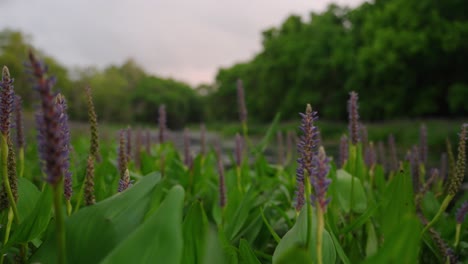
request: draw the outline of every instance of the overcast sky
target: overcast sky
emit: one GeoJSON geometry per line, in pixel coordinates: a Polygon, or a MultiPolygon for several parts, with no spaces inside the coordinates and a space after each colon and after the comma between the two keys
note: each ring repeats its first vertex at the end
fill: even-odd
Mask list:
{"type": "Polygon", "coordinates": [[[261,49],[261,31],[273,26],[278,26],[291,14],[298,14],[307,17],[310,11],[320,12],[324,10],[328,4],[332,2],[353,7],[359,5],[363,0],[241,0],[234,1],[212,0],[75,0],[0,0],[0,30],[7,28],[22,31],[32,36],[33,44],[68,67],[95,65],[101,67],[111,64],[119,64],[131,57],[144,67],[147,72],[188,82],[193,85],[205,82],[212,82],[219,67],[226,67],[238,62],[247,60],[261,49]]]}

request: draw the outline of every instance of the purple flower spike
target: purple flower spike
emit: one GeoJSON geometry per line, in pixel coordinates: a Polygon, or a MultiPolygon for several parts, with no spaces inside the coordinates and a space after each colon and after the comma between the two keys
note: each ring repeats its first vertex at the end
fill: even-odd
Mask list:
{"type": "Polygon", "coordinates": [[[13,110],[14,95],[13,88],[13,79],[11,79],[10,74],[8,68],[4,65],[2,73],[2,79],[0,83],[0,129],[2,134],[9,137],[10,125],[10,117],[13,110]]]}
{"type": "Polygon", "coordinates": [[[326,194],[328,189],[328,187],[331,181],[327,176],[330,169],[330,158],[326,156],[325,149],[321,146],[319,149],[318,155],[314,156],[314,172],[311,177],[311,183],[314,189],[314,195],[311,197],[313,202],[318,204],[325,213],[327,206],[330,200],[326,198],[326,194]]]}
{"type": "Polygon", "coordinates": [[[29,53],[29,57],[31,64],[33,74],[36,79],[35,90],[37,90],[41,101],[40,108],[40,112],[37,116],[36,114],[38,129],[40,133],[39,140],[39,148],[42,160],[43,160],[43,168],[46,175],[46,181],[52,185],[55,186],[61,181],[63,169],[63,158],[62,149],[64,145],[64,140],[61,132],[60,123],[60,118],[61,112],[55,101],[55,95],[52,91],[52,87],[55,83],[55,79],[50,77],[46,78],[46,68],[36,58],[31,51],[29,53]]]}
{"type": "Polygon", "coordinates": [[[352,91],[350,94],[350,98],[348,102],[349,125],[349,132],[352,145],[356,145],[360,140],[359,130],[360,126],[359,123],[358,102],[358,95],[356,92],[352,91]]]}
{"type": "Polygon", "coordinates": [[[365,163],[368,168],[369,168],[373,167],[376,163],[377,157],[376,152],[374,147],[373,142],[370,142],[368,146],[365,150],[365,163]]]}
{"type": "Polygon", "coordinates": [[[462,224],[464,221],[468,212],[468,201],[465,201],[458,209],[456,213],[456,220],[458,224],[462,224]]]}
{"type": "Polygon", "coordinates": [[[68,121],[67,108],[67,104],[64,96],[58,94],[56,98],[57,107],[60,111],[60,119],[59,119],[62,136],[63,143],[62,150],[62,157],[63,161],[62,170],[62,174],[65,178],[64,179],[64,195],[67,200],[70,200],[73,192],[72,185],[72,175],[70,169],[70,153],[69,155],[70,149],[70,133],[68,121]]]}
{"type": "Polygon", "coordinates": [[[304,173],[307,172],[307,176],[312,175],[313,171],[313,157],[318,153],[318,147],[320,144],[318,127],[314,126],[314,121],[318,120],[317,113],[312,111],[312,108],[309,103],[306,108],[306,112],[300,114],[302,118],[301,126],[299,127],[303,134],[300,138],[299,142],[297,146],[299,156],[297,161],[298,163],[298,167],[296,171],[297,189],[296,193],[297,197],[296,204],[296,210],[299,212],[304,204],[304,173]]]}

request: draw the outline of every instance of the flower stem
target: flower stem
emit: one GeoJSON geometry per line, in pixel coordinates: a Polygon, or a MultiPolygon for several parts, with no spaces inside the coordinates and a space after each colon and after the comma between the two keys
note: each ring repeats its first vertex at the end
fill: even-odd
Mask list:
{"type": "MultiPolygon", "coordinates": [[[[4,239],[3,244],[4,246],[8,242],[12,224],[14,217],[14,216],[11,206],[8,211],[7,225],[6,227],[4,239]]],[[[4,260],[5,254],[2,254],[0,258],[0,264],[3,264],[4,262],[4,260]]]]}
{"type": "Polygon", "coordinates": [[[422,235],[431,227],[436,223],[442,214],[446,209],[450,202],[454,196],[450,194],[448,194],[443,201],[437,213],[431,221],[426,225],[421,234],[422,235]]]}
{"type": "Polygon", "coordinates": [[[307,212],[307,227],[306,248],[308,249],[311,243],[312,223],[312,208],[310,200],[311,192],[311,187],[310,180],[308,174],[309,173],[305,173],[305,179],[306,199],[306,204],[304,204],[308,207],[306,208],[307,212]]]}
{"type": "Polygon", "coordinates": [[[24,147],[20,147],[22,148],[19,148],[18,158],[19,164],[19,173],[18,177],[20,178],[23,177],[24,171],[24,147]]]}
{"type": "Polygon", "coordinates": [[[3,178],[4,182],[4,186],[6,190],[9,202],[9,204],[13,212],[15,221],[18,225],[20,222],[15,200],[13,195],[8,176],[8,151],[7,136],[2,134],[1,137],[1,159],[3,178]]]}
{"type": "Polygon", "coordinates": [[[316,205],[317,211],[317,242],[316,246],[317,254],[317,263],[319,264],[323,264],[322,244],[323,240],[324,220],[324,213],[320,205],[317,202],[317,207],[316,205]]]}
{"type": "Polygon", "coordinates": [[[63,194],[60,187],[63,185],[59,183],[55,186],[53,186],[54,198],[54,210],[56,223],[57,245],[57,264],[66,264],[66,247],[64,217],[62,209],[62,198],[63,194]]]}
{"type": "Polygon", "coordinates": [[[460,239],[461,225],[460,223],[457,223],[456,228],[456,235],[454,245],[455,249],[457,247],[460,239]]]}

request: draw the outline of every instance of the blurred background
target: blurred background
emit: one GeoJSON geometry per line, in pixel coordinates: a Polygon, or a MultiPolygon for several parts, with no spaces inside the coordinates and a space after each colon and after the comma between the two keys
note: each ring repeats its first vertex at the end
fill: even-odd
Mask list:
{"type": "MultiPolygon", "coordinates": [[[[336,124],[339,128],[336,137],[340,135],[347,119],[346,103],[350,90],[358,91],[360,98],[360,113],[377,139],[386,137],[388,131],[398,134],[401,128],[414,126],[414,119],[428,124],[430,140],[431,130],[447,136],[448,131],[459,131],[459,120],[468,114],[468,75],[466,63],[468,56],[468,1],[452,0],[298,1],[220,1],[210,0],[188,1],[81,1],[72,3],[58,0],[27,1],[23,0],[0,0],[0,64],[8,66],[15,79],[15,91],[22,96],[26,109],[34,110],[34,95],[24,65],[27,51],[31,46],[49,65],[49,72],[57,77],[57,87],[68,99],[70,117],[76,121],[87,121],[84,85],[91,85],[100,123],[156,125],[159,104],[166,104],[169,128],[176,129],[203,121],[213,128],[229,129],[230,122],[237,124],[238,112],[236,93],[236,81],[239,77],[244,83],[251,132],[262,129],[280,111],[283,126],[297,128],[299,113],[310,103],[327,123],[323,129],[332,135],[336,124]]],[[[418,138],[418,124],[407,140],[418,138]]],[[[443,144],[444,137],[437,142],[443,144]]]]}

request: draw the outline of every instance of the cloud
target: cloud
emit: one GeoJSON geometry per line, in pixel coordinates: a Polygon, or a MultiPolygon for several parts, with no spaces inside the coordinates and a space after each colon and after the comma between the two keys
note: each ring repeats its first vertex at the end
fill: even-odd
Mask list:
{"type": "MultiPolygon", "coordinates": [[[[85,0],[76,1],[50,0],[0,0],[2,11],[2,20],[0,28],[7,28],[17,29],[33,36],[33,43],[69,67],[95,65],[99,67],[121,63],[127,58],[132,57],[149,72],[169,76],[195,84],[212,81],[219,66],[227,66],[250,58],[261,49],[261,31],[273,26],[278,26],[291,12],[305,16],[312,10],[317,11],[324,10],[329,1],[287,0],[240,0],[236,1],[216,0],[163,0],[159,1],[141,0],[101,0],[97,1],[85,0]]],[[[342,4],[357,5],[363,0],[337,1],[342,4]]]]}

